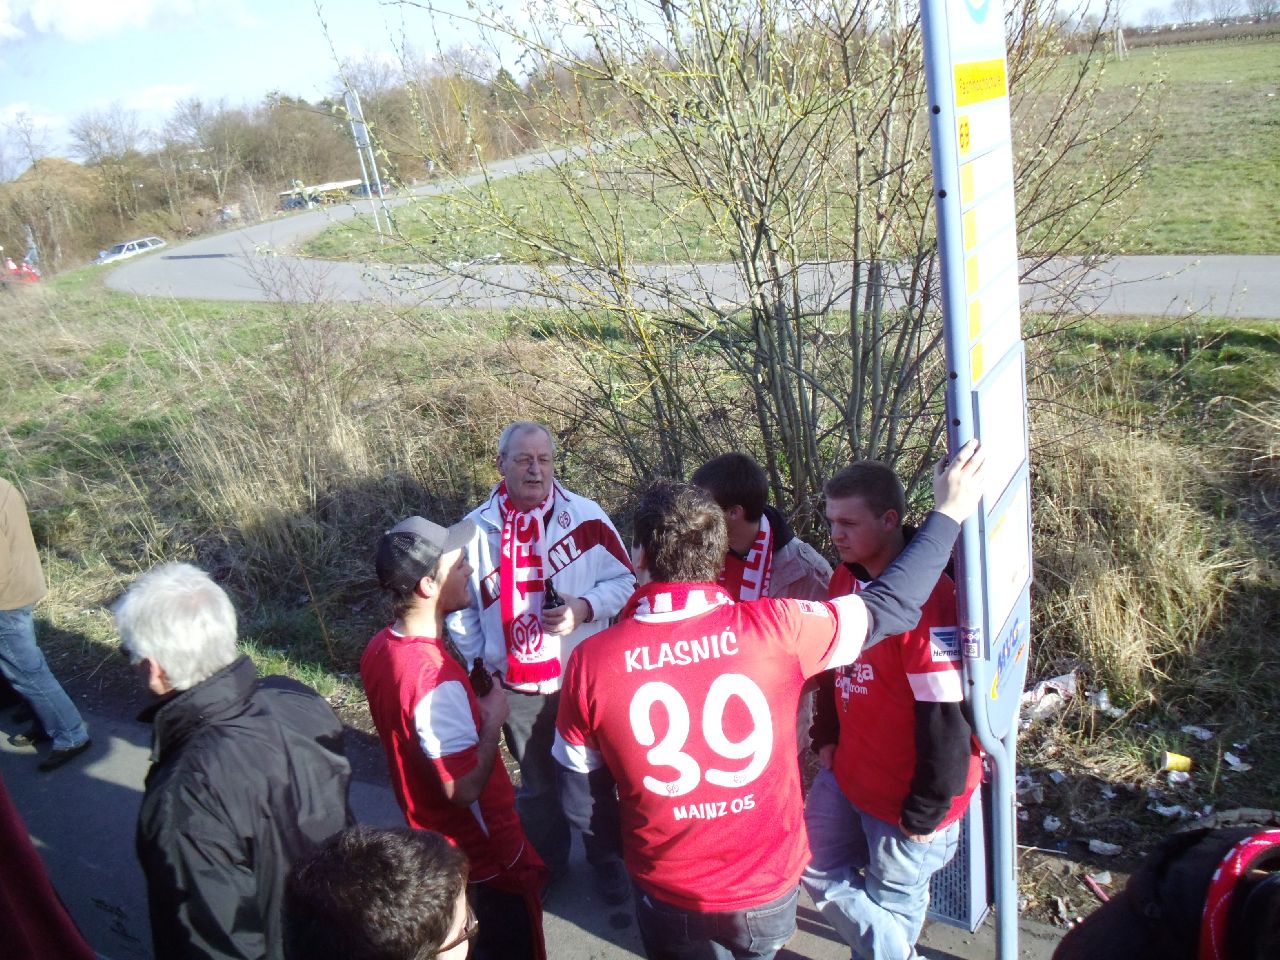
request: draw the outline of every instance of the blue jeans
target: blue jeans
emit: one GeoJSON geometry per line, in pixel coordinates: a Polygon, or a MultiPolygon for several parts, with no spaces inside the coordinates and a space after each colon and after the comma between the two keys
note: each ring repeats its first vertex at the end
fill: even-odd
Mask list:
{"type": "Polygon", "coordinates": [[[823,917],[852,948],[853,957],[871,960],[907,960],[916,956],[914,949],[928,910],[930,877],[952,859],[958,847],[960,823],[956,821],[925,842],[909,841],[899,827],[863,813],[846,799],[831,771],[823,768],[815,778],[806,802],[805,817],[813,857],[802,881],[823,917]]]}
{"type": "Polygon", "coordinates": [[[79,745],[88,739],[87,729],[80,714],[49,669],[43,655],[36,642],[31,605],[14,610],[0,610],[0,670],[12,686],[29,704],[46,733],[52,738],[54,749],[68,749],[79,745]]]}
{"type": "Polygon", "coordinates": [[[638,926],[648,960],[770,960],[796,931],[797,888],[779,898],[754,908],[720,913],[701,913],[687,910],[661,901],[637,889],[635,900],[638,926]]]}

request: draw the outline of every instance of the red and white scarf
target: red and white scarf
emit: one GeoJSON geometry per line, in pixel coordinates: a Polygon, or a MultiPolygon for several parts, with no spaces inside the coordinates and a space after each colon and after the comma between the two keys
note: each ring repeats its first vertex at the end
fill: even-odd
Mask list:
{"type": "Polygon", "coordinates": [[[499,570],[499,597],[501,618],[508,660],[505,682],[513,686],[529,685],[557,678],[561,673],[559,636],[543,633],[541,618],[544,590],[546,532],[544,519],[555,496],[554,486],[547,498],[531,511],[517,511],[511,503],[504,480],[496,492],[502,518],[499,570]]]}
{"type": "Polygon", "coordinates": [[[762,599],[766,597],[770,581],[773,549],[773,535],[767,515],[762,513],[760,517],[760,526],[757,535],[745,557],[739,557],[731,551],[726,554],[725,565],[718,582],[738,601],[744,601],[762,599]]]}
{"type": "Polygon", "coordinates": [[[636,589],[620,613],[619,621],[632,617],[649,622],[662,622],[683,619],[706,612],[716,607],[734,602],[729,593],[720,585],[700,582],[651,582],[636,589]]]}

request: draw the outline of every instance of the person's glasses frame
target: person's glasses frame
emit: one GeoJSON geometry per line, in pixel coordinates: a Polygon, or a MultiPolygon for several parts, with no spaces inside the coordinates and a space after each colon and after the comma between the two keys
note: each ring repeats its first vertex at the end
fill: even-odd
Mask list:
{"type": "Polygon", "coordinates": [[[429,960],[457,947],[462,944],[474,939],[478,933],[479,922],[469,902],[463,929],[454,939],[422,955],[420,960],[429,960]]]}

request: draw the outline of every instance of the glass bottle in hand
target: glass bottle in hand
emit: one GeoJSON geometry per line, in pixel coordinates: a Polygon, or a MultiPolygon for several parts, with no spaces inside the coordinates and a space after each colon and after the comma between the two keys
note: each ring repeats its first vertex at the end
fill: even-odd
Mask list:
{"type": "Polygon", "coordinates": [[[470,684],[476,696],[483,699],[493,688],[493,676],[488,672],[482,657],[475,657],[468,676],[470,684]]]}
{"type": "Polygon", "coordinates": [[[544,581],[544,591],[542,609],[547,610],[560,607],[566,604],[564,600],[555,589],[553,583],[551,576],[547,576],[544,581]]]}

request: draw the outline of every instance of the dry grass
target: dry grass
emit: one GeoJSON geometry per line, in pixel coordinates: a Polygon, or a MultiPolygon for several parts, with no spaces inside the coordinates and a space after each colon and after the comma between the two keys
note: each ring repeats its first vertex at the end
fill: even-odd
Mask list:
{"type": "Polygon", "coordinates": [[[1190,322],[1177,326],[1111,322],[1062,333],[1032,364],[1045,372],[1032,386],[1036,567],[1033,680],[1077,669],[1081,692],[1108,689],[1121,714],[1108,716],[1081,696],[1053,719],[1032,725],[1018,745],[1025,769],[1046,785],[1044,807],[1030,809],[1030,842],[1045,811],[1076,822],[1076,830],[1139,842],[1169,823],[1149,810],[1152,799],[1193,809],[1277,803],[1277,737],[1269,718],[1279,709],[1280,669],[1272,644],[1280,619],[1279,539],[1275,521],[1277,408],[1273,372],[1280,363],[1280,339],[1274,326],[1190,322]],[[1192,781],[1175,788],[1159,772],[1159,753],[1167,749],[1193,757],[1192,781]],[[1223,755],[1233,750],[1255,766],[1249,773],[1233,773],[1223,755]],[[1189,722],[1213,731],[1204,743],[1182,731],[1189,722]],[[1069,775],[1059,784],[1044,778],[1053,769],[1069,775]]]}
{"type": "Polygon", "coordinates": [[[43,611],[84,674],[95,674],[113,639],[105,607],[136,574],[161,561],[186,559],[203,565],[231,589],[241,614],[242,633],[261,660],[314,681],[351,670],[365,641],[384,616],[369,559],[378,534],[407,513],[423,513],[448,522],[475,503],[493,481],[493,445],[503,424],[530,411],[529,394],[549,390],[518,372],[524,365],[554,373],[557,357],[542,343],[505,335],[504,318],[404,314],[363,306],[235,306],[133,301],[98,291],[48,288],[15,302],[0,357],[7,371],[0,468],[17,479],[31,501],[37,537],[44,549],[53,589],[43,611]]]}
{"type": "MultiPolygon", "coordinates": [[[[1096,431],[1049,448],[1043,443],[1037,469],[1039,495],[1035,520],[1039,601],[1040,664],[1079,658],[1090,666],[1096,681],[1132,701],[1148,698],[1197,658],[1207,640],[1221,630],[1225,604],[1236,589],[1257,571],[1254,559],[1228,536],[1222,522],[1204,509],[1213,496],[1213,479],[1195,452],[1168,441],[1098,424],[1096,431]]],[[[1047,418],[1041,417],[1036,427],[1043,435],[1047,418]]]]}

